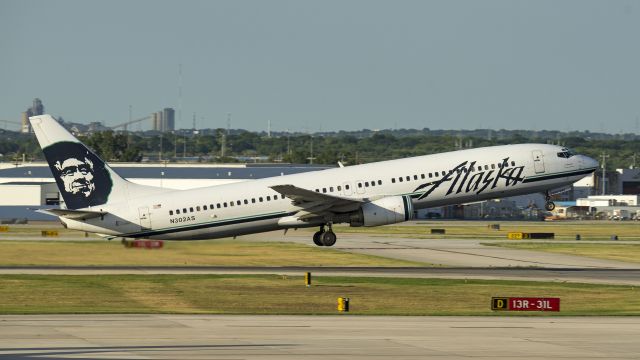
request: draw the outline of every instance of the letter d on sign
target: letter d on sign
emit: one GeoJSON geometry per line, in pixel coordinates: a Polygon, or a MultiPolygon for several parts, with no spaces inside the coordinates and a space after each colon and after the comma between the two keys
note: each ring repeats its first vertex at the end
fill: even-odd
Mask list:
{"type": "Polygon", "coordinates": [[[497,297],[493,297],[491,303],[491,309],[494,310],[507,310],[508,308],[508,298],[497,297]]]}

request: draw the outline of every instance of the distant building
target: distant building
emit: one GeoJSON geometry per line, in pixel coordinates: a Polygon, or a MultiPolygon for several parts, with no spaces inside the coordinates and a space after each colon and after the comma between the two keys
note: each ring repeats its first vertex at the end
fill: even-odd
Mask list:
{"type": "Polygon", "coordinates": [[[31,107],[21,114],[21,123],[22,121],[21,132],[24,133],[28,133],[32,132],[32,129],[28,119],[32,116],[43,115],[44,113],[44,107],[41,100],[39,98],[35,98],[31,107]]]}
{"type": "Polygon", "coordinates": [[[172,108],[166,108],[161,111],[156,112],[151,115],[152,130],[162,132],[171,131],[175,130],[175,110],[172,108]]]}

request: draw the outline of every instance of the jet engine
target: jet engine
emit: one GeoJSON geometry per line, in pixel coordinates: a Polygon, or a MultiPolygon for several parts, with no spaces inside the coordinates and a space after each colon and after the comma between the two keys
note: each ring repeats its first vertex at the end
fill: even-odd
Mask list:
{"type": "Polygon", "coordinates": [[[414,211],[410,196],[392,196],[375,200],[364,204],[355,212],[350,214],[349,219],[350,226],[355,227],[359,227],[364,226],[369,227],[397,223],[407,221],[414,218],[414,211]]]}

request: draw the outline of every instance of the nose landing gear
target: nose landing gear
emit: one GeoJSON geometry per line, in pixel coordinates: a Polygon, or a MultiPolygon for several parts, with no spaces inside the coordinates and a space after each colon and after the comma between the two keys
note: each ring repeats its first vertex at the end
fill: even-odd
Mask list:
{"type": "Polygon", "coordinates": [[[325,230],[325,225],[320,226],[320,230],[313,234],[313,242],[318,246],[332,246],[336,243],[337,237],[332,230],[332,224],[327,222],[326,226],[329,228],[325,230]]]}

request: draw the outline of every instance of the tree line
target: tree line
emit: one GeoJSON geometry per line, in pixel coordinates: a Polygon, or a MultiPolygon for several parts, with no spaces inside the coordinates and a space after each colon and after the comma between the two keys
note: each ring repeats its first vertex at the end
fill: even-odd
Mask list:
{"type": "MultiPolygon", "coordinates": [[[[108,161],[125,162],[156,161],[160,159],[169,161],[236,162],[249,158],[266,157],[267,162],[330,164],[335,164],[339,161],[346,165],[350,165],[451,151],[465,148],[533,142],[558,144],[569,147],[580,153],[599,159],[601,153],[608,153],[607,169],[624,168],[635,165],[635,158],[640,152],[640,143],[636,136],[619,136],[599,137],[579,136],[574,133],[554,133],[550,136],[532,137],[517,131],[503,132],[501,136],[492,138],[472,135],[462,136],[451,133],[434,134],[418,130],[412,132],[406,129],[396,131],[388,130],[376,132],[346,132],[314,134],[290,134],[282,133],[269,137],[264,133],[235,130],[228,133],[223,128],[196,133],[183,131],[179,133],[130,133],[106,131],[79,136],[80,140],[92,148],[100,156],[108,161]]],[[[4,130],[0,134],[0,159],[5,162],[22,160],[23,156],[28,160],[45,160],[33,134],[23,134],[4,130]]]]}

